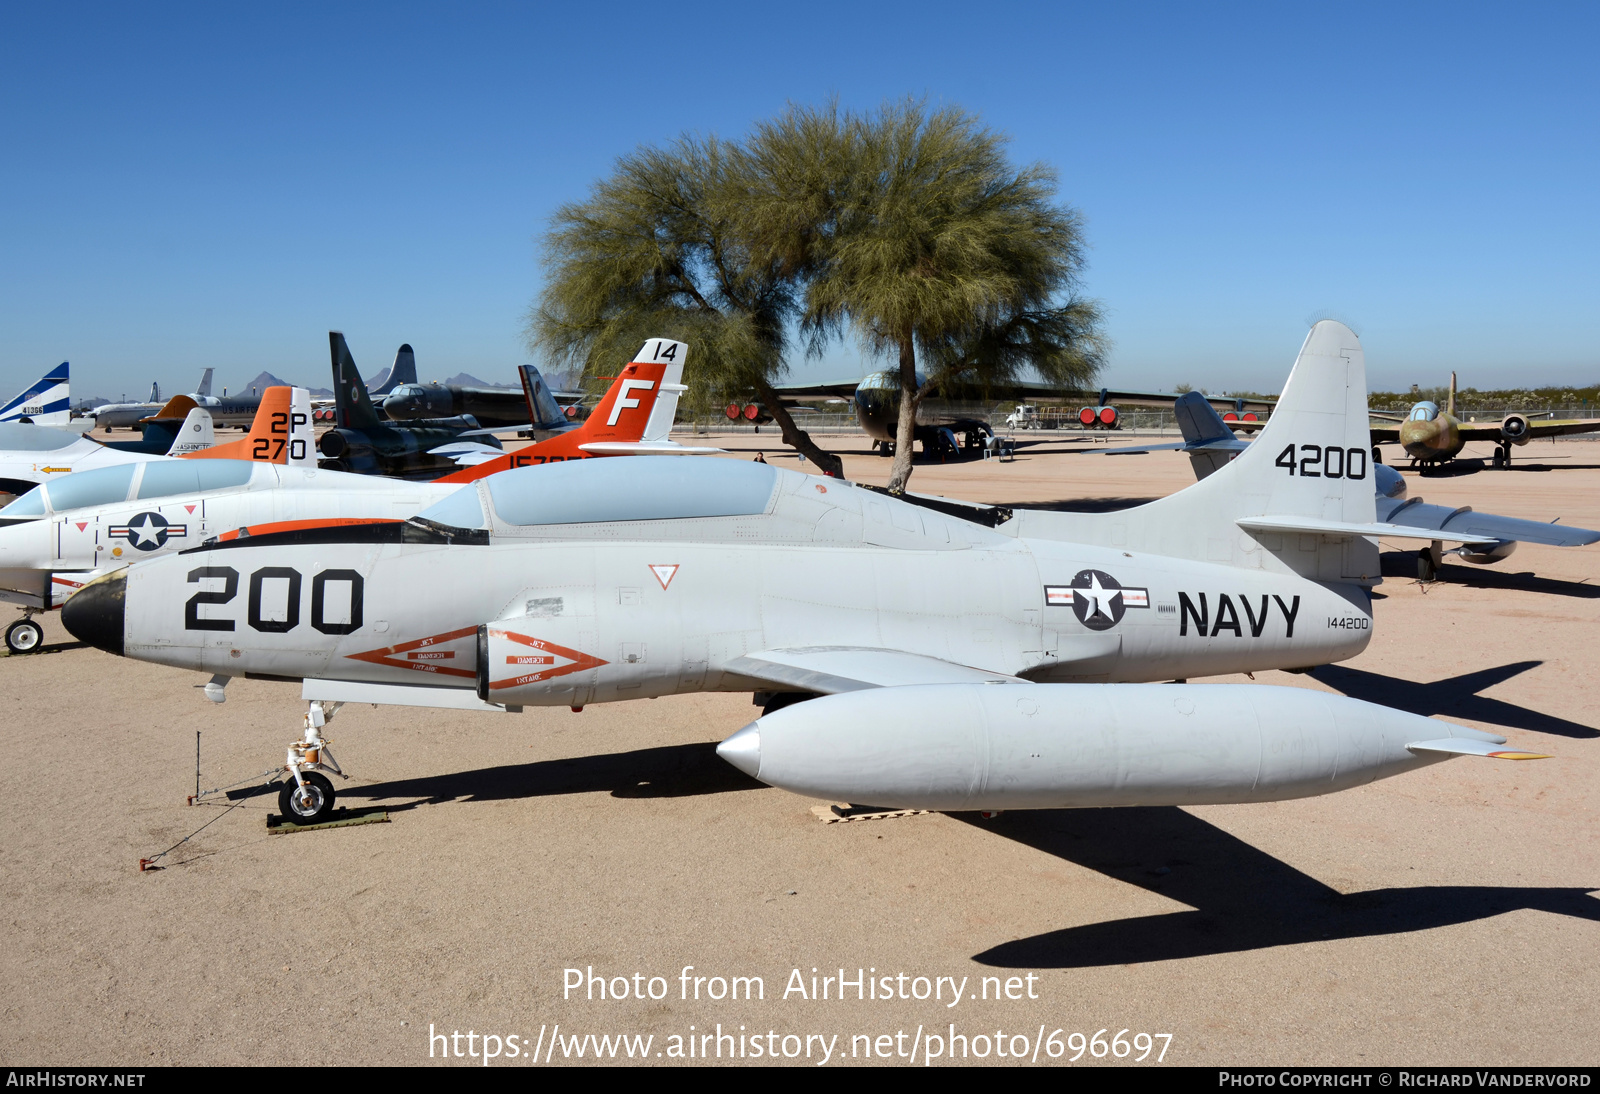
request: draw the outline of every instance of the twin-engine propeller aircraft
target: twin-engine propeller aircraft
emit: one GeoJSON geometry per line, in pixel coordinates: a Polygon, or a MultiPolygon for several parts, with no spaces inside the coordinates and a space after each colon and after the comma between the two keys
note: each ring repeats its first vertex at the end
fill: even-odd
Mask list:
{"type": "Polygon", "coordinates": [[[1457,458],[1468,441],[1490,441],[1496,444],[1491,466],[1498,468],[1510,468],[1512,446],[1523,446],[1536,438],[1600,431],[1600,419],[1535,420],[1522,413],[1507,414],[1499,423],[1462,422],[1455,412],[1457,376],[1452,371],[1446,408],[1442,410],[1432,400],[1415,403],[1404,420],[1394,427],[1372,427],[1372,444],[1399,443],[1408,455],[1425,469],[1457,458]]]}
{"type": "Polygon", "coordinates": [[[63,622],[76,637],[115,654],[212,673],[215,693],[235,674],[298,678],[310,703],[303,737],[290,748],[280,803],[291,820],[320,821],[335,801],[322,726],[344,700],[491,710],[596,703],[706,690],[756,692],[768,715],[723,743],[723,755],[760,779],[812,793],[940,808],[1258,801],[1329,792],[1459,754],[1516,756],[1500,738],[1340,698],[1276,688],[1130,687],[1121,683],[1322,664],[1359,654],[1371,635],[1370,587],[1378,581],[1362,350],[1348,329],[1328,321],[1312,329],[1263,440],[1222,471],[1171,497],[1108,515],[980,511],[993,526],[836,481],[742,461],[641,458],[511,470],[469,485],[410,520],[267,530],[131,567],[89,584],[63,606],[63,622]],[[887,714],[900,696],[914,717],[887,714]]]}
{"type": "MultiPolygon", "coordinates": [[[[1430,541],[1418,554],[1418,578],[1428,583],[1437,579],[1446,541],[1460,545],[1449,551],[1468,563],[1487,565],[1501,561],[1514,552],[1519,541],[1566,547],[1587,545],[1600,541],[1600,531],[1474,511],[1470,506],[1452,507],[1425,504],[1421,498],[1408,498],[1405,477],[1393,468],[1374,462],[1376,521],[1386,528],[1381,537],[1430,541]]],[[[1248,447],[1248,443],[1234,435],[1235,424],[1225,421],[1205,399],[1194,393],[1183,395],[1175,402],[1176,417],[1185,438],[1183,442],[1104,450],[1107,455],[1172,449],[1185,451],[1199,480],[1211,474],[1248,447]]]]}

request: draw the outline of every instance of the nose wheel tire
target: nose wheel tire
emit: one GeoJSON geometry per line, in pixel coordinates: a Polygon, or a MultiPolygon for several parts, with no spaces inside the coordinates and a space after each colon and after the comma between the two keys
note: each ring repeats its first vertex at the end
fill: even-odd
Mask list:
{"type": "Polygon", "coordinates": [[[42,645],[44,637],[42,628],[30,618],[13,622],[5,631],[5,645],[11,654],[22,654],[34,652],[42,645]]]}
{"type": "Polygon", "coordinates": [[[286,821],[298,825],[308,825],[322,823],[330,818],[334,810],[335,791],[330,781],[319,773],[309,772],[302,775],[305,785],[304,792],[292,778],[280,791],[278,800],[280,812],[286,821]]]}

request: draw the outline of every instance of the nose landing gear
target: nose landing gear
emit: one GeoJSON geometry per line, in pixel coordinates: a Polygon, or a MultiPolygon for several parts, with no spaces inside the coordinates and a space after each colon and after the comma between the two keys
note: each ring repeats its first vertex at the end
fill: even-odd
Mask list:
{"type": "Polygon", "coordinates": [[[279,808],[285,820],[301,826],[321,823],[329,819],[333,813],[336,793],[330,780],[322,773],[327,772],[345,779],[349,778],[338,765],[320,731],[343,704],[312,701],[305,717],[302,738],[288,747],[284,769],[293,781],[287,781],[279,794],[279,808]]]}
{"type": "Polygon", "coordinates": [[[25,654],[37,651],[43,643],[44,637],[42,627],[34,621],[31,612],[26,614],[23,619],[15,621],[7,627],[4,636],[7,650],[13,654],[25,654]]]}

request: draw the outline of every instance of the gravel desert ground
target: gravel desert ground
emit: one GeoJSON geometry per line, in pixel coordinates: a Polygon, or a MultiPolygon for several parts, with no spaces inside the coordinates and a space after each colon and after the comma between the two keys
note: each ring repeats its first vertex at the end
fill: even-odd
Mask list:
{"type": "MultiPolygon", "coordinates": [[[[1388,551],[1372,643],[1361,657],[1305,675],[1258,673],[1256,682],[1326,689],[1497,732],[1552,759],[1520,763],[1459,759],[1343,794],[1273,805],[949,815],[822,824],[807,801],[749,780],[714,756],[713,745],[757,714],[746,695],[694,695],[606,706],[490,714],[347,706],[328,730],[347,771],[341,804],[389,809],[392,822],[279,837],[264,827],[276,796],[190,808],[198,730],[206,788],[245,780],[279,761],[304,711],[296,685],[235,680],[222,707],[202,699],[199,675],[123,660],[75,643],[51,617],[45,653],[0,659],[6,763],[0,778],[0,832],[5,844],[0,1058],[13,1065],[480,1063],[485,1033],[495,1037],[502,1066],[572,1062],[569,1036],[649,1035],[648,1063],[674,1063],[673,1043],[751,1063],[754,1039],[786,1063],[832,1063],[908,1061],[912,1045],[976,1048],[1050,1060],[1050,1034],[1170,1034],[1166,1064],[1592,1064],[1600,1013],[1600,643],[1600,550],[1527,547],[1493,568],[1446,564],[1442,583],[1419,586],[1410,554],[1388,551]],[[570,968],[628,980],[625,1001],[566,991],[570,968]],[[718,980],[760,976],[764,999],[712,999],[718,980]],[[890,981],[894,999],[856,999],[857,969],[890,981]],[[137,864],[211,821],[148,873],[137,864]],[[432,1030],[481,1055],[445,1057],[432,1030]],[[937,985],[939,999],[899,998],[937,985]]],[[[1181,454],[1103,457],[1051,440],[1006,461],[918,465],[913,489],[991,503],[1108,506],[1165,495],[1193,481],[1181,454]]],[[[1428,501],[1600,528],[1600,444],[1576,442],[1519,449],[1517,470],[1406,477],[1428,501]]],[[[859,481],[883,483],[890,464],[851,436],[829,438],[859,481]]],[[[766,432],[718,438],[734,456],[798,465],[766,432]]]]}

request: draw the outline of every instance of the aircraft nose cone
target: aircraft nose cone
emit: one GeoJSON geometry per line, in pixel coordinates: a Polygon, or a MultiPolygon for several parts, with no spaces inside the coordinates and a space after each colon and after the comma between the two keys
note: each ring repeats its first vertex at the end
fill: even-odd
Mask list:
{"type": "Polygon", "coordinates": [[[121,656],[124,649],[126,570],[119,570],[89,583],[66,601],[61,610],[62,623],[71,634],[88,644],[121,656]]]}
{"type": "Polygon", "coordinates": [[[732,735],[719,744],[716,750],[719,756],[744,773],[754,778],[759,778],[760,760],[760,743],[759,722],[753,722],[732,735]]]}

